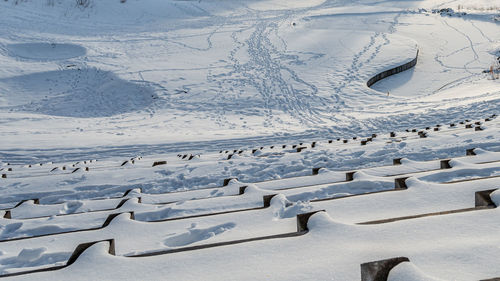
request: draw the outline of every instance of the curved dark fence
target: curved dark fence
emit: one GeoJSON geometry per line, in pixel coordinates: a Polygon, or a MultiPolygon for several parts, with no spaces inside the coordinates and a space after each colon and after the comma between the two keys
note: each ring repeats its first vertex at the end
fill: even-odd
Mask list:
{"type": "Polygon", "coordinates": [[[370,87],[378,81],[395,74],[402,72],[411,68],[415,66],[417,62],[419,51],[418,49],[416,55],[413,60],[409,62],[399,66],[382,72],[369,79],[366,86],[370,87]]]}

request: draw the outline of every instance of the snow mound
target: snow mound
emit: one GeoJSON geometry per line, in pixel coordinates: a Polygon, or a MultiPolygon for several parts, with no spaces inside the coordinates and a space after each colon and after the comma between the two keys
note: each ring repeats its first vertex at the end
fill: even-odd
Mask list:
{"type": "Polygon", "coordinates": [[[87,69],[71,69],[43,72],[0,79],[0,87],[3,91],[0,97],[5,99],[8,106],[13,110],[57,116],[86,118],[91,117],[107,117],[143,109],[151,105],[155,98],[153,90],[149,87],[123,80],[111,72],[91,68],[87,69]]]}
{"type": "Polygon", "coordinates": [[[311,211],[313,207],[310,203],[306,202],[292,202],[287,199],[285,195],[279,194],[272,198],[271,202],[271,206],[273,210],[273,215],[275,219],[279,219],[290,218],[295,217],[297,214],[304,213],[311,211]]]}
{"type": "Polygon", "coordinates": [[[91,246],[82,253],[75,262],[72,266],[76,267],[80,266],[84,267],[92,264],[96,262],[96,260],[115,258],[109,255],[109,250],[110,244],[106,241],[102,241],[104,242],[99,242],[91,246]]]}
{"type": "Polygon", "coordinates": [[[335,220],[326,212],[321,211],[312,215],[309,219],[307,226],[310,231],[318,233],[336,232],[339,233],[343,232],[349,229],[352,229],[353,225],[345,224],[346,223],[341,223],[335,220]]]}
{"type": "Polygon", "coordinates": [[[500,190],[497,190],[495,191],[490,194],[490,196],[492,200],[495,204],[496,206],[500,206],[500,190]]]}
{"type": "Polygon", "coordinates": [[[6,46],[6,48],[11,56],[26,59],[43,61],[62,60],[86,55],[86,50],[84,47],[74,44],[45,43],[21,43],[17,44],[10,44],[6,46]]]}
{"type": "Polygon", "coordinates": [[[443,279],[436,279],[438,278],[431,277],[425,274],[413,264],[410,262],[403,262],[395,267],[389,272],[388,281],[439,281],[443,279]]]}

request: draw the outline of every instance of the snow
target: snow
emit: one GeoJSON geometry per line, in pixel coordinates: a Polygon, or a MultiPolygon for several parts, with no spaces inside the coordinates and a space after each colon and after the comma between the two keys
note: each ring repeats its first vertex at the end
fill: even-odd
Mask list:
{"type": "Polygon", "coordinates": [[[5,97],[5,102],[10,108],[11,113],[17,111],[54,116],[87,118],[98,117],[107,117],[132,111],[149,106],[153,102],[155,97],[152,89],[120,79],[115,74],[92,68],[88,69],[70,69],[35,73],[2,79],[0,87],[13,89],[12,93],[5,97]],[[38,85],[45,84],[43,88],[38,85]],[[28,105],[25,101],[31,101],[28,105]]]}
{"type": "Polygon", "coordinates": [[[438,279],[431,277],[427,275],[423,272],[419,270],[416,266],[408,262],[404,262],[394,268],[390,273],[388,280],[391,281],[407,280],[408,281],[438,281],[443,279],[438,279]]]}
{"type": "Polygon", "coordinates": [[[84,48],[78,45],[68,44],[44,43],[22,43],[20,44],[15,44],[7,45],[6,48],[11,55],[12,56],[17,56],[22,59],[43,60],[63,60],[81,56],[85,55],[86,51],[84,48]]]}
{"type": "MultiPolygon", "coordinates": [[[[496,23],[489,18],[486,11],[471,12],[467,17],[446,17],[428,12],[419,12],[418,8],[441,7],[440,1],[408,2],[389,5],[382,3],[315,1],[223,1],[182,2],[149,0],[146,5],[136,1],[120,4],[94,0],[88,8],[75,8],[73,3],[56,1],[52,6],[32,1],[15,5],[10,1],[3,3],[1,11],[6,27],[2,32],[2,71],[0,75],[2,109],[0,116],[10,123],[2,123],[3,148],[15,153],[24,149],[59,149],[72,147],[76,138],[80,148],[99,146],[112,147],[145,144],[173,144],[213,140],[259,137],[286,139],[289,133],[297,138],[351,133],[379,128],[381,121],[395,128],[403,128],[402,120],[411,118],[423,125],[436,108],[455,114],[471,110],[463,107],[481,103],[488,92],[490,105],[471,117],[478,118],[494,109],[498,86],[496,82],[483,79],[482,70],[488,69],[498,49],[496,23]],[[377,92],[366,89],[366,80],[378,72],[413,58],[417,47],[420,51],[417,67],[401,75],[413,74],[407,84],[395,76],[374,85],[377,92]],[[441,92],[440,87],[460,86],[478,82],[482,87],[470,87],[467,99],[450,102],[437,97],[432,101],[413,102],[419,97],[428,99],[441,92]],[[64,50],[53,55],[52,44],[64,50]],[[30,15],[31,21],[19,21],[24,15],[30,15]],[[24,37],[17,38],[17,30],[23,30],[24,37]],[[45,83],[25,80],[50,79],[45,83]],[[18,58],[34,55],[38,60],[18,58]],[[435,30],[429,38],[428,26],[435,30]],[[58,131],[63,137],[53,137],[58,131]],[[20,143],[20,139],[34,140],[20,143]],[[22,48],[11,49],[23,43],[22,48]],[[408,112],[419,115],[409,117],[408,112]]],[[[477,3],[477,7],[495,6],[488,3],[477,3]]]]}
{"type": "Polygon", "coordinates": [[[500,277],[498,207],[476,206],[477,192],[488,191],[492,202],[499,207],[500,151],[500,81],[485,73],[500,55],[500,4],[499,0],[413,1],[345,0],[296,0],[178,1],[172,0],[82,1],[83,6],[71,1],[0,1],[0,177],[0,275],[21,273],[4,280],[155,280],[167,278],[174,280],[360,280],[360,264],[396,257],[409,258],[392,269],[387,280],[476,280],[500,277]],[[416,66],[367,87],[367,81],[379,73],[413,61],[418,54],[416,66]],[[73,264],[65,266],[79,244],[100,241],[82,252],[73,264]],[[297,215],[313,212],[303,232],[297,215]],[[397,188],[395,181],[405,177],[405,188],[397,188]],[[52,268],[57,270],[26,274],[22,273],[52,268]],[[472,147],[475,155],[464,155],[472,147]]]}

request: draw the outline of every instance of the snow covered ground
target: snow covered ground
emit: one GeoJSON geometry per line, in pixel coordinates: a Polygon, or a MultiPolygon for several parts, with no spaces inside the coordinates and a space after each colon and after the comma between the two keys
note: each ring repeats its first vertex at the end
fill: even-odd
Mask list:
{"type": "Polygon", "coordinates": [[[482,70],[488,69],[500,50],[498,24],[494,19],[498,12],[498,1],[455,1],[447,5],[438,1],[288,1],[284,4],[280,1],[129,1],[121,4],[114,1],[91,1],[88,8],[76,8],[74,1],[55,1],[51,6],[45,1],[22,1],[16,5],[11,0],[1,4],[0,63],[0,111],[3,151],[15,153],[27,149],[74,148],[76,139],[80,148],[100,146],[125,148],[133,145],[174,143],[172,152],[177,152],[179,143],[219,140],[258,138],[268,142],[275,139],[306,138],[335,134],[348,135],[380,128],[401,129],[412,124],[421,125],[460,118],[479,118],[498,109],[498,82],[488,80],[482,70]],[[372,90],[366,88],[366,81],[376,73],[413,58],[418,47],[420,51],[417,68],[375,84],[372,90]],[[468,4],[493,10],[472,10],[465,16],[445,16],[431,12],[432,8],[457,8],[459,4],[468,8],[468,4]],[[466,97],[438,97],[444,89],[468,86],[466,97]]]}
{"type": "Polygon", "coordinates": [[[217,1],[136,0],[116,1],[9,0],[0,2],[0,217],[0,279],[14,273],[11,280],[89,280],[164,280],[166,276],[174,280],[361,280],[360,264],[397,257],[409,258],[391,271],[387,280],[476,280],[500,277],[498,213],[500,173],[500,82],[487,72],[500,55],[500,0],[413,1],[347,0],[259,0],[217,1]],[[377,74],[418,58],[415,67],[367,86],[367,81],[377,74]],[[90,247],[74,260],[72,254],[79,244],[105,240],[90,247]],[[478,205],[476,192],[486,191],[491,204],[478,205]],[[296,215],[317,211],[304,226],[296,215]],[[55,270],[24,274],[50,268],[55,270]],[[474,147],[473,155],[464,156],[474,147]]]}

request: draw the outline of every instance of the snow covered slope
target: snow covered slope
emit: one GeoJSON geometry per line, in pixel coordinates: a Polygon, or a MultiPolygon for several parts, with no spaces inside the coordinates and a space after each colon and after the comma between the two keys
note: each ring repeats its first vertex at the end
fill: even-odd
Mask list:
{"type": "Polygon", "coordinates": [[[215,1],[130,0],[123,3],[116,1],[91,1],[88,7],[77,6],[74,1],[10,1],[0,3],[2,27],[0,37],[0,112],[3,150],[15,153],[22,148],[38,149],[72,147],[76,138],[79,146],[128,146],[134,144],[157,144],[256,137],[280,138],[353,134],[383,127],[395,129],[406,128],[408,118],[416,125],[453,120],[453,116],[464,118],[479,118],[498,111],[498,81],[490,81],[482,71],[489,68],[499,51],[498,22],[493,19],[498,13],[498,2],[456,1],[447,5],[439,1],[215,1]],[[414,69],[377,83],[370,89],[366,87],[367,80],[379,72],[413,59],[418,48],[420,52],[417,65],[414,69]],[[463,16],[449,16],[431,12],[433,8],[452,8],[457,10],[459,4],[468,13],[463,16]],[[442,93],[451,87],[456,94],[463,85],[467,87],[466,98],[442,93]]]}
{"type": "Polygon", "coordinates": [[[500,56],[500,1],[480,0],[441,1],[317,0],[304,1],[252,0],[223,1],[133,0],[120,1],[88,0],[9,0],[0,2],[0,231],[0,279],[11,280],[479,280],[500,277],[498,211],[500,200],[500,82],[487,72],[500,56]],[[389,70],[409,69],[367,86],[368,80],[389,70]],[[369,275],[383,266],[379,279],[369,275]]]}

